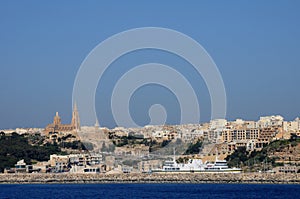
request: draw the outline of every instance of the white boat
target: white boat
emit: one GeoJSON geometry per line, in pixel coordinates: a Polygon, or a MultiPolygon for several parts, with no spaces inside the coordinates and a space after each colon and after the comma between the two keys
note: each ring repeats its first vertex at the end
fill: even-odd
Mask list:
{"type": "Polygon", "coordinates": [[[241,168],[229,168],[227,164],[227,161],[225,160],[217,160],[217,158],[215,162],[206,162],[205,165],[205,172],[211,172],[224,173],[222,172],[227,173],[240,173],[242,172],[241,168]]]}
{"type": "Polygon", "coordinates": [[[165,161],[165,162],[162,169],[158,169],[151,171],[154,172],[161,172],[166,173],[170,172],[181,173],[191,172],[191,173],[195,172],[214,173],[240,173],[242,172],[241,168],[229,168],[226,160],[218,160],[217,156],[215,162],[210,162],[206,161],[204,164],[201,159],[189,159],[187,163],[177,163],[174,156],[173,160],[169,161],[165,161]]]}
{"type": "Polygon", "coordinates": [[[204,167],[201,159],[189,159],[187,163],[178,163],[174,160],[170,161],[165,161],[165,162],[162,169],[157,171],[164,172],[197,172],[204,171],[204,167]]]}
{"type": "MultiPolygon", "coordinates": [[[[218,160],[218,155],[216,155],[216,158],[214,162],[205,161],[205,172],[209,172],[226,173],[241,173],[242,171],[242,169],[240,168],[229,168],[226,160],[218,160]]],[[[217,148],[216,150],[216,154],[218,154],[217,148]]]]}

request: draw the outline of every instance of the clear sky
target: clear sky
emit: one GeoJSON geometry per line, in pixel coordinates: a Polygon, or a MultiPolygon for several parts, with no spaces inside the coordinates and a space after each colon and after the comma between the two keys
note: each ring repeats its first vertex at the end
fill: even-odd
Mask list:
{"type": "MultiPolygon", "coordinates": [[[[0,76],[1,80],[0,89],[0,128],[31,127],[42,127],[51,122],[55,112],[59,110],[63,123],[67,123],[71,120],[72,100],[72,90],[77,71],[84,59],[93,48],[102,41],[114,34],[133,28],[152,26],[168,28],[179,31],[193,38],[205,48],[217,65],[223,78],[227,95],[227,119],[232,120],[238,118],[256,120],[262,115],[280,114],[287,120],[291,120],[300,115],[300,94],[299,90],[300,80],[300,1],[295,0],[235,1],[93,1],[14,1],[2,0],[0,4],[0,76]]],[[[112,73],[99,82],[96,98],[97,113],[102,126],[112,127],[114,123],[109,108],[109,99],[116,77],[123,72],[117,65],[121,65],[128,69],[134,65],[150,62],[167,63],[174,66],[185,63],[177,57],[172,56],[167,53],[149,50],[129,54],[116,61],[107,74],[112,73]]],[[[140,88],[132,98],[132,115],[141,126],[147,123],[148,106],[154,103],[165,104],[167,110],[171,112],[168,116],[168,123],[176,123],[178,119],[178,103],[167,89],[153,85],[140,88]]],[[[202,80],[197,80],[188,70],[180,72],[185,73],[194,86],[199,86],[198,96],[201,108],[201,121],[208,121],[210,117],[210,101],[208,92],[202,80]]]]}

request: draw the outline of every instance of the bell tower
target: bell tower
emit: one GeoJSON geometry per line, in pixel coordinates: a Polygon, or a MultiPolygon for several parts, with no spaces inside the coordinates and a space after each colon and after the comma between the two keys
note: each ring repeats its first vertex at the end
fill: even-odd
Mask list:
{"type": "Polygon", "coordinates": [[[61,123],[61,117],[60,119],[59,115],[57,111],[56,114],[54,118],[53,123],[55,125],[60,125],[61,123]]]}
{"type": "Polygon", "coordinates": [[[80,129],[80,122],[79,115],[76,102],[74,104],[72,115],[72,125],[75,129],[77,131],[81,130],[80,129]]]}

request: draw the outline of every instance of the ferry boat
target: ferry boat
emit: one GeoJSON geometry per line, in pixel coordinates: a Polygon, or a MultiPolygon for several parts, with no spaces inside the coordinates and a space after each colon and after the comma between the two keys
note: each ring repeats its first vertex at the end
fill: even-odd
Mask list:
{"type": "Polygon", "coordinates": [[[210,162],[206,161],[204,164],[201,159],[189,159],[187,163],[177,163],[174,156],[173,161],[165,161],[165,162],[162,169],[158,169],[151,171],[154,172],[160,172],[167,173],[169,172],[174,173],[172,172],[179,173],[184,173],[188,172],[192,173],[194,172],[213,173],[240,173],[242,172],[241,168],[229,168],[226,160],[218,160],[217,156],[215,162],[210,162]]]}
{"type": "Polygon", "coordinates": [[[205,172],[220,172],[218,173],[222,172],[223,174],[223,172],[232,173],[241,173],[242,171],[242,169],[240,168],[229,168],[227,164],[227,161],[225,160],[219,160],[217,158],[215,162],[206,162],[205,165],[205,172]]]}
{"type": "Polygon", "coordinates": [[[189,159],[187,163],[178,163],[174,160],[170,161],[165,161],[165,162],[162,169],[157,171],[166,172],[197,172],[204,171],[204,169],[203,164],[201,159],[189,159]]]}

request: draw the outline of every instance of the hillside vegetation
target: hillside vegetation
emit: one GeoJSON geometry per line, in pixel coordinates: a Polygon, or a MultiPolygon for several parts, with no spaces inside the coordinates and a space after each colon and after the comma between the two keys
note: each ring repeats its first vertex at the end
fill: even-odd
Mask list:
{"type": "Polygon", "coordinates": [[[31,164],[35,161],[48,161],[51,154],[61,154],[63,153],[60,148],[56,144],[34,145],[29,144],[29,138],[24,135],[20,135],[16,133],[12,133],[11,135],[7,135],[1,134],[0,137],[0,173],[6,168],[14,167],[18,160],[24,159],[27,164],[31,164]]]}
{"type": "Polygon", "coordinates": [[[255,150],[251,152],[247,151],[245,147],[240,147],[236,150],[231,155],[227,156],[226,160],[228,161],[228,165],[232,167],[240,166],[245,168],[250,171],[261,170],[268,170],[274,167],[279,166],[283,166],[283,163],[279,160],[285,159],[286,152],[291,153],[298,151],[295,151],[300,144],[300,139],[296,137],[292,137],[288,140],[278,140],[271,142],[267,145],[260,151],[255,150]]]}

